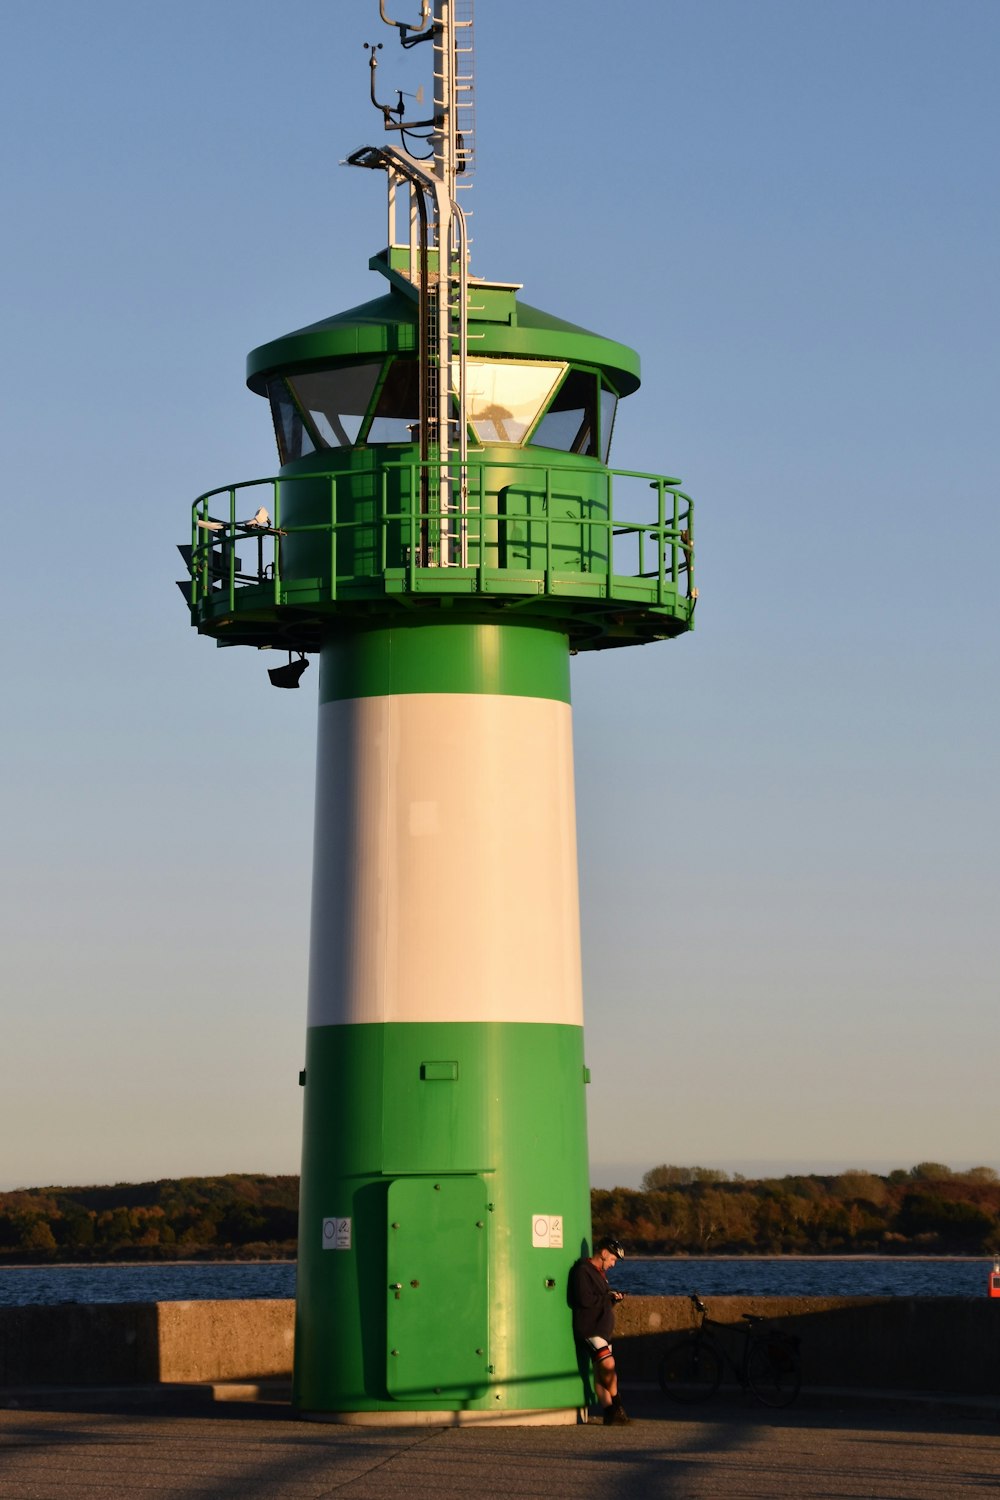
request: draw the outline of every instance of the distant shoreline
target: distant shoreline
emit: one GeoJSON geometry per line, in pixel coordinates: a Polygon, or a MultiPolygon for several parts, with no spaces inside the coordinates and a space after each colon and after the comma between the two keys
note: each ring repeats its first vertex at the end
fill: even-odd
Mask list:
{"type": "MultiPolygon", "coordinates": [[[[744,1254],[681,1253],[670,1255],[649,1254],[638,1252],[627,1257],[629,1263],[654,1262],[695,1264],[707,1261],[739,1262],[760,1261],[810,1262],[815,1261],[852,1262],[909,1262],[917,1264],[936,1262],[994,1262],[993,1255],[978,1253],[954,1254],[925,1254],[801,1253],[767,1254],[756,1252],[744,1254]]],[[[297,1257],[283,1257],[192,1259],[118,1259],[109,1261],[27,1260],[0,1260],[0,1271],[50,1269],[86,1271],[104,1269],[135,1268],[159,1271],[166,1267],[216,1267],[272,1265],[297,1265],[297,1257]]]]}
{"type": "Polygon", "coordinates": [[[769,1254],[761,1252],[751,1252],[744,1254],[683,1252],[670,1255],[660,1255],[637,1252],[626,1257],[631,1261],[697,1262],[706,1260],[723,1261],[865,1261],[913,1262],[917,1263],[959,1261],[988,1261],[992,1264],[994,1256],[977,1252],[945,1254],[888,1254],[851,1252],[839,1253],[794,1252],[769,1254]]]}

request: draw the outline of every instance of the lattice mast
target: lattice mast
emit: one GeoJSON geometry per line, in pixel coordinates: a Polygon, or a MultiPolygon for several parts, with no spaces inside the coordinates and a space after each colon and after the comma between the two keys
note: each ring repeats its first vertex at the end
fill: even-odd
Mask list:
{"type": "MultiPolygon", "coordinates": [[[[407,119],[406,93],[398,89],[396,104],[380,103],[376,80],[380,44],[368,44],[371,101],[382,114],[385,130],[399,134],[402,147],[363,147],[348,159],[350,164],[382,169],[388,174],[388,246],[398,246],[397,201],[401,185],[409,190],[407,221],[410,276],[420,287],[420,436],[422,459],[437,459],[435,494],[428,494],[428,508],[440,513],[439,545],[433,548],[426,534],[424,562],[464,566],[468,565],[467,394],[469,238],[466,212],[458,201],[458,192],[471,186],[475,134],[474,71],[474,0],[424,0],[416,25],[387,16],[385,0],[379,0],[381,21],[398,31],[400,43],[407,51],[429,40],[432,50],[433,115],[426,119],[407,119]]],[[[423,87],[415,97],[418,107],[423,101],[423,87]]]]}

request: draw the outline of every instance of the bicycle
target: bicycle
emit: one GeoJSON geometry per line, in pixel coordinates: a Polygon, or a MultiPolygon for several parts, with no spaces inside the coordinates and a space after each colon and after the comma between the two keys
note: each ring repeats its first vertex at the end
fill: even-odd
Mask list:
{"type": "Polygon", "coordinates": [[[708,1317],[708,1309],[696,1292],[689,1298],[700,1317],[697,1328],[677,1338],[659,1363],[658,1377],[661,1390],[671,1399],[684,1404],[694,1404],[708,1399],[716,1393],[722,1381],[725,1367],[729,1368],[743,1390],[750,1389],[759,1401],[770,1407],[785,1407],[795,1400],[801,1385],[799,1339],[767,1323],[767,1319],[744,1313],[743,1344],[740,1356],[736,1360],[725,1347],[704,1330],[708,1327],[740,1332],[738,1325],[721,1323],[708,1317]]]}

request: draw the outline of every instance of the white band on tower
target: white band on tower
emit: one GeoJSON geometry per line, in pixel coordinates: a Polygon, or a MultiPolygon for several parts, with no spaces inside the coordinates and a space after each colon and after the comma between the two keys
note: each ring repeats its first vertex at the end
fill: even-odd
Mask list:
{"type": "Polygon", "coordinates": [[[481,694],[417,693],[327,702],[320,711],[309,1019],[310,1026],[365,1022],[494,1021],[582,1025],[577,863],[570,706],[552,699],[481,694]]]}

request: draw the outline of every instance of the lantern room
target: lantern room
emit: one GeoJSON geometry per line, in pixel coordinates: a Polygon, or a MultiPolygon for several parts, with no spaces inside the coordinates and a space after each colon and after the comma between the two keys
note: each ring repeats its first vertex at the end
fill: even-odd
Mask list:
{"type": "MultiPolygon", "coordinates": [[[[420,445],[421,398],[417,335],[416,287],[394,268],[392,251],[371,260],[371,267],[386,274],[394,287],[390,294],[256,349],[248,360],[248,386],[270,401],[280,462],[291,473],[306,459],[308,469],[345,449],[420,445]]],[[[631,350],[548,315],[516,299],[516,287],[475,283],[470,292],[471,349],[464,371],[469,450],[487,452],[502,447],[548,450],[607,463],[618,400],[638,388],[638,359],[631,350]]],[[[457,387],[457,359],[451,382],[457,387]]]]}
{"type": "MultiPolygon", "coordinates": [[[[462,367],[466,424],[460,460],[454,436],[456,405],[450,406],[452,448],[441,458],[439,371],[426,356],[427,330],[421,323],[421,287],[409,273],[406,247],[391,247],[368,263],[390,283],[385,295],[262,345],[248,359],[247,384],[269,402],[280,468],[277,476],[198,497],[192,523],[190,600],[195,625],[221,642],[317,651],[333,619],[391,617],[400,610],[459,608],[489,619],[510,611],[565,629],[577,650],[663,639],[690,629],[697,595],[693,587],[691,503],[674,478],[609,468],[617,403],[639,387],[639,360],[633,350],[523,303],[514,284],[472,282],[468,289],[468,356],[462,367]],[[265,514],[265,528],[241,519],[265,514]]],[[[458,358],[445,376],[453,390],[459,380],[458,358]]]]}

